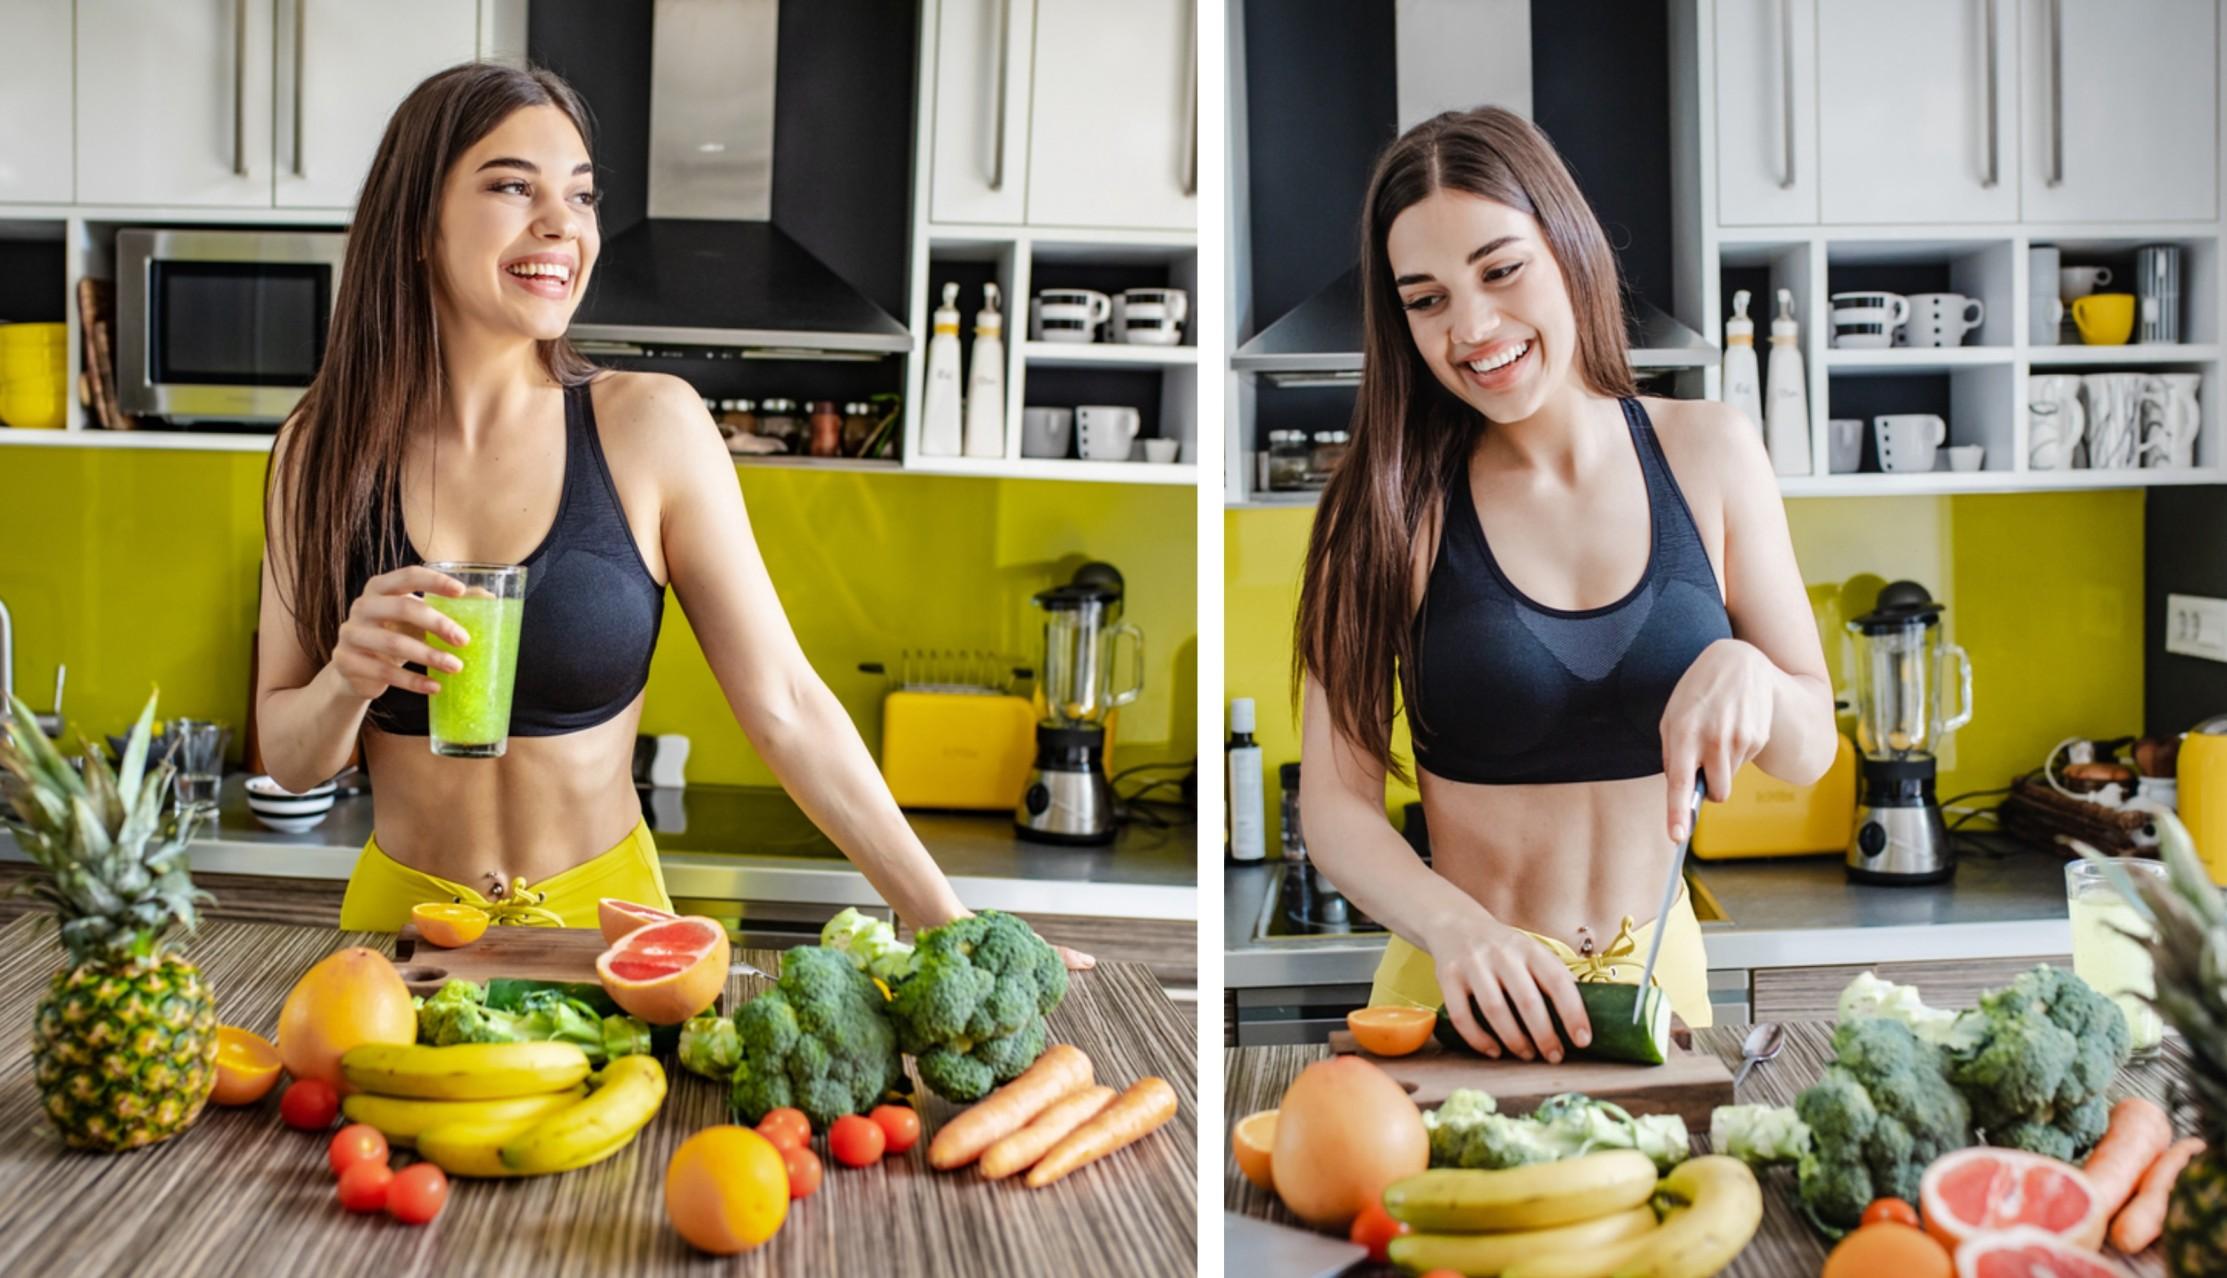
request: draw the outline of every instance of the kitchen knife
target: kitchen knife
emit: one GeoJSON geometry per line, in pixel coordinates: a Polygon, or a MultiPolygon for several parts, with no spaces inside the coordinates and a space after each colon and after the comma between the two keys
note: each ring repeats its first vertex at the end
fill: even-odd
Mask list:
{"type": "MultiPolygon", "coordinates": [[[[1680,842],[1665,883],[1660,907],[1656,916],[1647,956],[1638,985],[1643,992],[1649,986],[1659,953],[1668,915],[1674,903],[1684,864],[1698,820],[1698,811],[1706,792],[1706,775],[1702,774],[1696,778],[1684,836],[1680,842]]],[[[1633,1000],[1632,1022],[1640,1022],[1645,1000],[1643,996],[1633,1000]]]]}

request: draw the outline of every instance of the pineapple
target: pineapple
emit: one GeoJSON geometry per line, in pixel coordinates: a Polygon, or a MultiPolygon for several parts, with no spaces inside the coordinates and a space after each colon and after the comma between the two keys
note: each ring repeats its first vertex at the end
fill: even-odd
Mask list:
{"type": "Polygon", "coordinates": [[[45,1112],[69,1146],[110,1152],[164,1141],[195,1122],[216,1082],[217,1026],[214,997],[195,968],[167,950],[174,927],[194,928],[197,900],[184,859],[193,821],[163,811],[171,779],[169,764],[147,773],[145,763],[155,706],[152,695],[133,731],[118,777],[97,748],[88,744],[82,778],[43,736],[29,707],[11,697],[13,718],[0,742],[1,795],[0,813],[25,853],[53,876],[32,890],[54,905],[70,964],[55,975],[37,1010],[33,1036],[35,1073],[45,1112]]]}
{"type": "MultiPolygon", "coordinates": [[[[2227,903],[2199,860],[2186,828],[2171,813],[2159,813],[2160,855],[2169,870],[2164,884],[2145,878],[2137,906],[2154,926],[2154,937],[2145,943],[2155,969],[2155,1008],[2182,1035],[2190,1057],[2177,1091],[2180,1104],[2194,1113],[2198,1136],[2207,1142],[2206,1149],[2186,1166],[2171,1191],[2161,1240],[2168,1273],[2175,1278],[2217,1277],[2227,1253],[2227,903]]],[[[2082,851],[2097,860],[2091,848],[2082,851]]]]}

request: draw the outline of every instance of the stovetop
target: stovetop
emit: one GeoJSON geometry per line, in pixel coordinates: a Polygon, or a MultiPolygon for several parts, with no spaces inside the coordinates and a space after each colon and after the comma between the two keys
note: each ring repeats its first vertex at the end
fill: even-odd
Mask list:
{"type": "MultiPolygon", "coordinates": [[[[1256,941],[1292,941],[1349,936],[1369,937],[1386,935],[1388,929],[1362,912],[1319,875],[1311,873],[1311,864],[1301,859],[1273,866],[1274,877],[1253,933],[1256,941]]],[[[1406,804],[1401,834],[1427,867],[1430,863],[1430,846],[1420,803],[1406,804]]]]}

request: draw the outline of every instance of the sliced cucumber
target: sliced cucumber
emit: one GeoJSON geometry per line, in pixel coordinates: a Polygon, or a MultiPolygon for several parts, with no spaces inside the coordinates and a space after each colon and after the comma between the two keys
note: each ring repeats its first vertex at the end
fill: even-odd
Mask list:
{"type": "MultiPolygon", "coordinates": [[[[1590,1025],[1592,1041],[1582,1049],[1570,1044],[1569,1037],[1552,1002],[1546,1006],[1553,1029],[1574,1057],[1654,1065],[1665,1063],[1670,1048],[1671,1008],[1659,987],[1583,981],[1577,985],[1590,1025]],[[1635,999],[1642,1011],[1636,1024],[1632,1013],[1635,999]]],[[[1438,1009],[1435,1036],[1448,1049],[1476,1054],[1454,1026],[1444,1006],[1438,1009]]],[[[1490,1036],[1493,1030],[1471,1003],[1477,1024],[1490,1036]]]]}

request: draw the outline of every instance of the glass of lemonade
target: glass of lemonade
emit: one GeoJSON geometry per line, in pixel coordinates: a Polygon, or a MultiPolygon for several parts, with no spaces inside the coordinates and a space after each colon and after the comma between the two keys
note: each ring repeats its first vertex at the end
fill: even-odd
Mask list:
{"type": "MultiPolygon", "coordinates": [[[[2154,933],[2137,908],[2122,895],[2113,877],[2101,867],[2081,859],[2066,864],[2066,881],[2073,942],[2074,973],[2097,990],[2113,998],[2127,1018],[2134,1052],[2142,1057],[2157,1051],[2163,1033],[2159,1014],[2139,996],[2155,995],[2152,962],[2144,946],[2121,932],[2147,937],[2154,933]]],[[[2132,857],[2111,859],[2138,883],[2145,874],[2163,882],[2168,871],[2160,861],[2132,857]]]]}
{"type": "Polygon", "coordinates": [[[524,566],[440,561],[425,566],[458,580],[466,589],[461,597],[427,594],[424,601],[454,621],[466,632],[469,642],[460,648],[429,632],[425,637],[432,648],[458,656],[464,667],[459,671],[430,671],[440,690],[429,698],[429,734],[432,753],[448,757],[487,758],[502,756],[506,751],[526,577],[524,566]]]}

